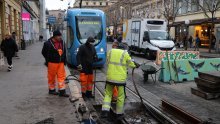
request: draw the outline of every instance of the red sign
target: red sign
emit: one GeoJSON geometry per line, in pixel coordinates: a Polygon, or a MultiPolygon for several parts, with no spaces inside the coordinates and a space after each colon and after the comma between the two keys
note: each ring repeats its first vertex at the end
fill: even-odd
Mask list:
{"type": "Polygon", "coordinates": [[[22,20],[25,21],[30,21],[30,14],[28,13],[22,13],[21,17],[22,15],[22,20]]]}

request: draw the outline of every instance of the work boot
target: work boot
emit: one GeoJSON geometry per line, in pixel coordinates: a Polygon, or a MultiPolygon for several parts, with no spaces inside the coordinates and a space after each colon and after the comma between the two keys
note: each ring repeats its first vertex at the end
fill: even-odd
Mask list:
{"type": "Polygon", "coordinates": [[[86,93],[82,93],[82,98],[85,100],[87,98],[86,93]]]}
{"type": "Polygon", "coordinates": [[[59,90],[59,96],[62,97],[69,97],[69,94],[66,94],[66,90],[59,90]]]}
{"type": "Polygon", "coordinates": [[[101,114],[101,118],[108,118],[109,114],[109,111],[102,111],[101,114]]]}
{"type": "Polygon", "coordinates": [[[86,97],[89,98],[95,98],[95,97],[92,93],[92,91],[87,91],[86,93],[86,97]]]}
{"type": "Polygon", "coordinates": [[[49,90],[49,94],[54,95],[58,95],[60,93],[56,92],[55,88],[54,90],[49,90]]]}
{"type": "Polygon", "coordinates": [[[124,114],[118,114],[117,113],[116,118],[114,122],[115,124],[119,124],[124,118],[124,114]]]}

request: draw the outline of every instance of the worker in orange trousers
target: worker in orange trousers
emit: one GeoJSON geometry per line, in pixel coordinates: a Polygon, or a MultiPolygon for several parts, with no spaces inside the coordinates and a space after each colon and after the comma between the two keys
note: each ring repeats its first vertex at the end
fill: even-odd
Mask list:
{"type": "Polygon", "coordinates": [[[42,51],[42,53],[45,59],[45,64],[48,68],[48,80],[49,94],[56,95],[58,95],[62,97],[70,97],[68,96],[70,95],[66,94],[65,85],[66,73],[65,73],[66,55],[65,45],[62,39],[62,34],[58,30],[53,32],[53,37],[52,37],[47,41],[44,44],[42,51]],[[59,92],[56,92],[56,77],[57,79],[59,92]]]}

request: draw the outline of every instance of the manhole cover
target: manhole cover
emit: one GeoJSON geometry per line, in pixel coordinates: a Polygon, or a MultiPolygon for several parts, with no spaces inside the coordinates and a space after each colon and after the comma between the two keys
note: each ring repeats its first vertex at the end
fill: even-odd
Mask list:
{"type": "Polygon", "coordinates": [[[37,124],[54,124],[54,119],[52,118],[48,118],[46,119],[36,123],[37,124]]]}

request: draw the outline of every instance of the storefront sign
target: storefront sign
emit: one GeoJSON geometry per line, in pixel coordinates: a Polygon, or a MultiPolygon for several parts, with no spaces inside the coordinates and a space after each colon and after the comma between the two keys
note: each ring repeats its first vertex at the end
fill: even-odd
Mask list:
{"type": "Polygon", "coordinates": [[[30,21],[30,14],[28,13],[22,13],[22,20],[25,21],[30,21]]]}
{"type": "Polygon", "coordinates": [[[182,60],[186,59],[188,60],[195,59],[199,59],[199,52],[197,51],[158,51],[157,53],[156,64],[160,65],[162,60],[182,60]]]}

